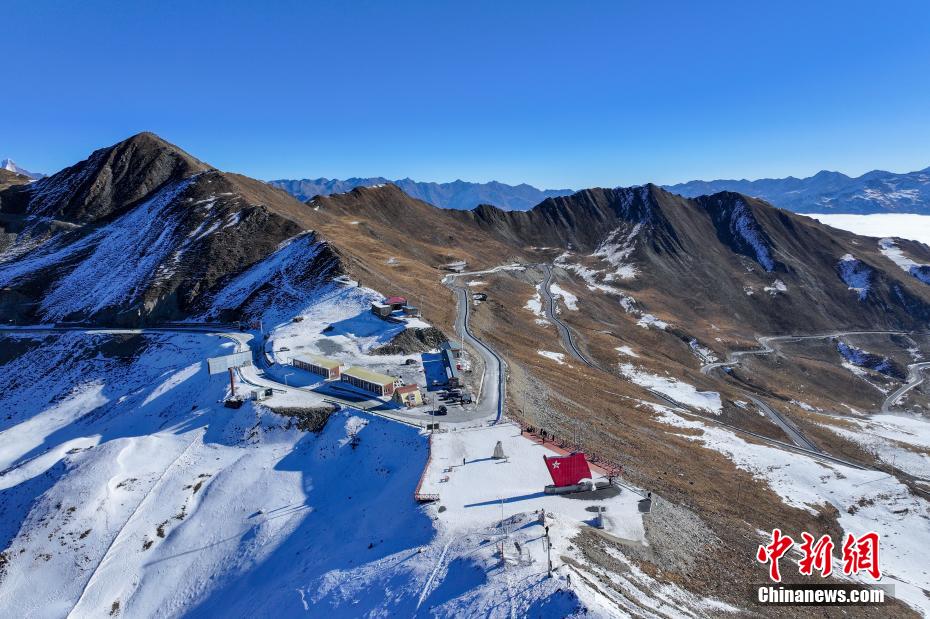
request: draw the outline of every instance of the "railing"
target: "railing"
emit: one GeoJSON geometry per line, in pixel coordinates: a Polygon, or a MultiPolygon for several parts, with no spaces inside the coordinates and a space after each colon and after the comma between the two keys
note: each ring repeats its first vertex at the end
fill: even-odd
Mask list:
{"type": "Polygon", "coordinates": [[[615,477],[620,475],[623,470],[623,466],[619,463],[595,453],[588,453],[583,446],[561,438],[549,432],[524,423],[520,422],[521,433],[528,434],[544,443],[548,443],[570,452],[578,451],[585,453],[587,459],[590,463],[603,470],[608,477],[615,477]]]}
{"type": "Polygon", "coordinates": [[[430,466],[432,453],[432,434],[430,434],[428,441],[428,457],[422,472],[418,483],[414,493],[414,497],[415,501],[421,503],[438,501],[440,497],[439,494],[431,493],[422,493],[421,489],[430,466]]]}

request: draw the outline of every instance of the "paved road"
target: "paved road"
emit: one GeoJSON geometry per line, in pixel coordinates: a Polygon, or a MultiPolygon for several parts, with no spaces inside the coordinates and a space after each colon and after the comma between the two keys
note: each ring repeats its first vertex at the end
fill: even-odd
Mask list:
{"type": "Polygon", "coordinates": [[[761,348],[755,349],[731,352],[725,361],[706,364],[701,369],[702,373],[707,374],[717,368],[738,364],[741,357],[749,355],[764,355],[776,352],[772,345],[776,343],[823,339],[854,335],[910,335],[914,333],[902,331],[836,331],[822,334],[804,335],[766,336],[757,338],[761,348]]]}
{"type": "Polygon", "coordinates": [[[482,341],[473,335],[468,326],[468,320],[470,305],[470,293],[466,288],[455,284],[455,276],[447,280],[447,284],[455,293],[457,300],[457,314],[455,324],[456,333],[472,346],[481,355],[484,362],[485,370],[482,380],[479,400],[476,407],[476,417],[484,417],[493,418],[495,423],[500,421],[503,414],[505,399],[504,363],[502,359],[495,351],[482,341]]]}
{"type": "MultiPolygon", "coordinates": [[[[807,335],[767,336],[757,338],[761,348],[728,353],[726,361],[705,364],[700,370],[707,376],[716,369],[738,364],[741,357],[749,355],[764,355],[776,352],[774,345],[784,342],[792,342],[823,339],[855,335],[902,335],[909,336],[911,332],[899,331],[835,331],[830,333],[807,335]]],[[[795,445],[815,451],[822,452],[812,441],[805,436],[795,424],[759,399],[748,393],[743,392],[768,417],[782,429],[795,445]]],[[[930,367],[930,363],[917,363],[909,366],[909,382],[897,390],[883,402],[882,409],[883,414],[889,412],[890,408],[904,393],[920,384],[924,379],[919,376],[921,368],[930,367]]]]}
{"type": "Polygon", "coordinates": [[[825,453],[818,446],[805,436],[801,430],[791,421],[760,399],[748,393],[744,392],[747,398],[751,400],[772,422],[779,426],[792,442],[799,447],[820,453],[825,453]]]}
{"type": "Polygon", "coordinates": [[[906,384],[900,387],[884,400],[881,409],[882,414],[890,414],[892,408],[904,394],[924,382],[925,378],[922,373],[923,369],[930,368],[930,362],[921,362],[908,365],[908,379],[906,384]]]}
{"type": "Polygon", "coordinates": [[[543,293],[546,298],[546,302],[544,310],[547,317],[557,328],[563,347],[571,356],[588,366],[596,369],[600,369],[582,353],[575,343],[570,329],[558,316],[555,297],[552,295],[550,287],[552,282],[553,275],[551,266],[544,263],[541,267],[545,274],[545,279],[541,288],[543,293]]]}

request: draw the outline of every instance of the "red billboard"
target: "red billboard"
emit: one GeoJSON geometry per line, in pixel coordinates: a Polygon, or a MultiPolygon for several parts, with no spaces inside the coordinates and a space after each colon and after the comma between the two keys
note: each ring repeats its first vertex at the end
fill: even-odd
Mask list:
{"type": "Polygon", "coordinates": [[[556,487],[575,485],[583,479],[591,479],[592,475],[584,454],[580,452],[576,452],[566,456],[555,456],[551,457],[543,456],[546,465],[556,487]]]}

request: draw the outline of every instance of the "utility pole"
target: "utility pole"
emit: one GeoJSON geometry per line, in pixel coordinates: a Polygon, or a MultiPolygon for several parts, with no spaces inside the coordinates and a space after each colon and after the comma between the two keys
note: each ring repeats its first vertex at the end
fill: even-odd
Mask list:
{"type": "Polygon", "coordinates": [[[228,368],[230,383],[230,388],[231,398],[235,398],[236,394],[235,389],[234,375],[234,371],[232,367],[228,368]]]}

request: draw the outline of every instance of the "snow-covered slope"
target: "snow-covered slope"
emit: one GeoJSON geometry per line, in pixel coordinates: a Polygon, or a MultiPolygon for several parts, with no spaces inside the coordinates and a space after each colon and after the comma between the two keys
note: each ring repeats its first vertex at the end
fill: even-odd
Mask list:
{"type": "MultiPolygon", "coordinates": [[[[577,595],[567,585],[565,567],[554,580],[547,578],[532,525],[534,504],[515,502],[508,510],[508,565],[503,565],[488,537],[501,536],[497,503],[473,511],[467,503],[488,487],[480,464],[468,469],[479,477],[460,476],[459,499],[448,496],[449,510],[419,507],[412,495],[428,459],[428,439],[414,428],[379,417],[349,411],[335,414],[319,434],[300,432],[290,420],[251,403],[235,411],[221,406],[226,381],[208,377],[203,359],[230,349],[232,343],[202,334],[98,333],[3,335],[25,352],[0,370],[0,409],[11,412],[0,426],[0,617],[106,616],[218,616],[286,617],[320,613],[335,617],[394,616],[610,616],[617,607],[584,586],[577,595]],[[516,556],[512,542],[523,542],[529,554],[516,556]]],[[[462,437],[474,458],[500,434],[516,468],[496,484],[497,491],[515,494],[541,483],[546,473],[535,447],[528,439],[506,439],[514,428],[462,437]]],[[[578,529],[585,505],[565,498],[567,511],[558,510],[559,498],[546,502],[560,553],[569,553],[570,538],[578,529]]],[[[612,506],[625,523],[618,531],[631,538],[642,534],[634,496],[612,506]]]]}

